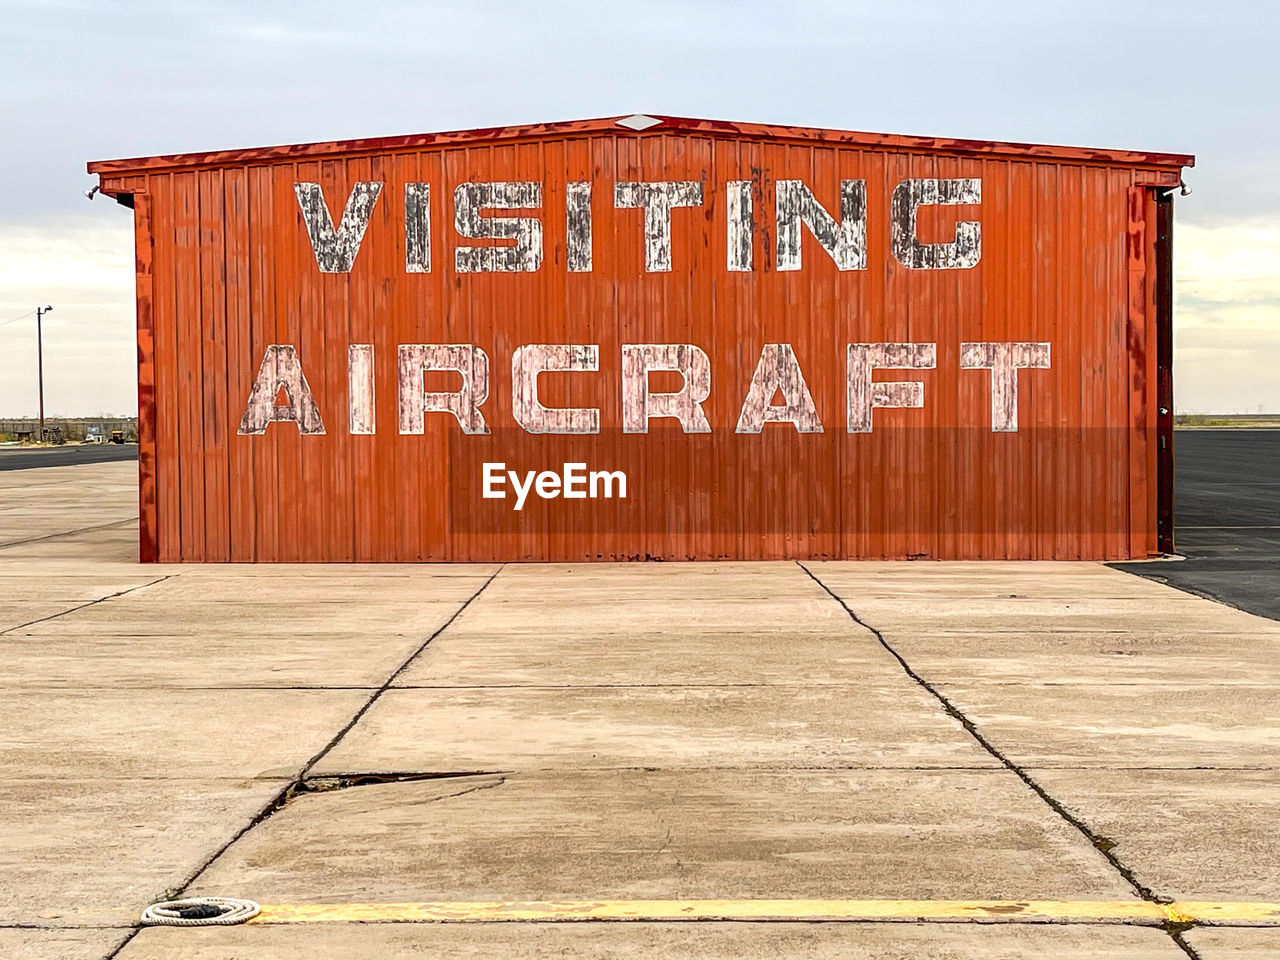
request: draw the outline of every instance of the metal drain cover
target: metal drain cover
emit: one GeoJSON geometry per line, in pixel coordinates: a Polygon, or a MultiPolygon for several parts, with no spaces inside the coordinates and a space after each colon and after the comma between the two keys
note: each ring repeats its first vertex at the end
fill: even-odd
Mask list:
{"type": "Polygon", "coordinates": [[[221,897],[198,897],[155,903],[146,908],[141,916],[141,923],[145,926],[162,925],[185,926],[232,925],[245,922],[258,914],[261,910],[258,904],[249,900],[221,897]]]}

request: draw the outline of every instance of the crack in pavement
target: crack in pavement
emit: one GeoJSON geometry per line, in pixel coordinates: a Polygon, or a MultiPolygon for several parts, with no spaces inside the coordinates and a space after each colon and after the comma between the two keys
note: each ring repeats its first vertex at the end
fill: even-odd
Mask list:
{"type": "MultiPolygon", "coordinates": [[[[357,710],[348,722],[314,755],[303,765],[298,774],[282,787],[254,817],[208,857],[178,885],[166,891],[161,899],[178,899],[218,860],[238,841],[286,805],[308,779],[309,771],[335,748],[404,672],[416,661],[432,642],[453,624],[456,620],[488,587],[507,565],[502,564],[438,627],[400,664],[357,710]]],[[[116,948],[104,960],[113,960],[144,927],[136,926],[116,948]]],[[[464,792],[475,792],[473,788],[464,792]]]]}
{"type": "Polygon", "coordinates": [[[396,680],[412,666],[433,641],[452,625],[471,604],[482,594],[505,567],[504,563],[492,574],[452,613],[450,617],[433,632],[399,666],[359,709],[346,725],[314,756],[303,767],[298,777],[298,781],[304,780],[311,769],[330,752],[335,748],[338,744],[386,692],[394,686],[396,680]]]}
{"type": "Polygon", "coordinates": [[[500,785],[512,771],[482,771],[383,773],[352,773],[315,777],[302,780],[286,802],[305,794],[326,793],[367,786],[482,777],[498,777],[498,783],[483,785],[458,792],[433,798],[430,802],[500,785]]]}
{"type": "Polygon", "coordinates": [[[169,574],[152,581],[122,590],[104,597],[83,603],[61,612],[37,619],[0,631],[0,637],[4,636],[34,625],[50,621],[79,611],[87,608],[163,582],[181,575],[179,574],[169,574]]]}
{"type": "Polygon", "coordinates": [[[441,795],[433,798],[425,803],[432,803],[466,795],[499,787],[507,782],[507,777],[503,774],[488,782],[478,784],[474,786],[453,793],[441,795]]]}
{"type": "Polygon", "coordinates": [[[135,516],[119,520],[51,534],[0,543],[0,549],[72,536],[76,534],[109,528],[139,521],[139,517],[135,516]]]}
{"type": "MultiPolygon", "coordinates": [[[[1158,896],[1137,878],[1136,873],[1114,854],[1115,842],[1093,832],[1081,818],[1073,814],[1030,775],[1027,770],[1007,757],[977,728],[976,724],[943,693],[912,668],[906,659],[885,638],[881,631],[862,620],[843,598],[839,596],[802,562],[796,564],[829,596],[837,602],[854,622],[874,635],[879,644],[896,660],[911,680],[938,701],[947,715],[961,724],[964,730],[990,755],[1016,776],[1062,819],[1082,834],[1109,864],[1142,899],[1155,904],[1168,904],[1169,899],[1158,896]]],[[[1161,927],[1191,960],[1200,960],[1196,952],[1181,934],[1195,923],[1180,923],[1170,920],[1161,927]]]]}
{"type": "MultiPolygon", "coordinates": [[[[509,771],[463,771],[448,773],[396,772],[357,772],[309,777],[310,771],[334,749],[389,689],[396,689],[395,682],[497,577],[504,567],[499,567],[447,620],[422,642],[355,712],[349,721],[329,740],[244,828],[239,830],[180,885],[165,892],[165,898],[181,896],[240,839],[300,795],[347,789],[369,785],[461,778],[469,780],[461,789],[430,798],[427,802],[450,799],[504,785],[509,771]],[[480,783],[470,778],[485,777],[480,783]]],[[[802,563],[797,564],[824,592],[837,601],[854,622],[872,634],[914,682],[934,697],[951,716],[1000,764],[1000,768],[975,768],[990,772],[1002,768],[1014,773],[1061,818],[1077,829],[1144,900],[1153,904],[1167,903],[1138,881],[1131,870],[1111,853],[1112,841],[1094,834],[1081,820],[1070,813],[1033,780],[1029,773],[1002,754],[955,705],[913,669],[876,629],[860,619],[854,611],[802,563]]],[[[1159,925],[1191,960],[1199,958],[1181,934],[1195,924],[1173,917],[1159,925]]],[[[115,957],[142,928],[136,926],[109,957],[115,957]]]]}

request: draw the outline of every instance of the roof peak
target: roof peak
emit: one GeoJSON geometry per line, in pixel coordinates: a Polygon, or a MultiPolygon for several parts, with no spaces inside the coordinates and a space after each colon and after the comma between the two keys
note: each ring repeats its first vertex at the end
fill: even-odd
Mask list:
{"type": "Polygon", "coordinates": [[[769,124],[747,123],[639,113],[613,117],[376,138],[368,138],[89,162],[89,173],[116,174],[172,168],[203,167],[316,159],[335,155],[391,152],[477,143],[607,134],[660,135],[681,134],[713,137],[787,141],[874,149],[1129,166],[1176,168],[1195,165],[1191,155],[1139,151],[949,138],[938,138],[769,124]]]}

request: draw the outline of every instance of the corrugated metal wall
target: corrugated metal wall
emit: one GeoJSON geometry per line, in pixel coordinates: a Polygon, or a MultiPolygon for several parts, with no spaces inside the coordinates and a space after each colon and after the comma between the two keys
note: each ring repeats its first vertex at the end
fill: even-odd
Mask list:
{"type": "MultiPolygon", "coordinates": [[[[144,514],[155,503],[142,551],[164,561],[533,560],[831,557],[900,558],[1123,558],[1155,553],[1155,324],[1150,201],[1133,166],[800,143],[752,137],[619,131],[418,149],[334,159],[284,159],[140,173],[113,184],[135,194],[139,244],[141,395],[154,405],[154,459],[144,456],[144,514]],[[536,181],[543,191],[541,217],[546,257],[534,273],[457,273],[452,262],[459,239],[453,224],[453,190],[465,181],[536,181]],[[623,343],[694,343],[711,359],[710,434],[684,434],[672,420],[653,420],[647,435],[621,433],[620,352],[623,343]],[[491,360],[491,393],[482,410],[492,434],[466,437],[452,415],[428,413],[423,436],[398,433],[396,350],[405,343],[476,344],[491,360]],[[799,271],[775,270],[774,182],[799,179],[838,218],[842,178],[867,181],[867,269],[842,272],[806,230],[799,271]],[[959,219],[981,222],[981,261],[971,269],[911,270],[889,251],[891,191],[905,178],[981,178],[981,205],[921,207],[918,234],[923,243],[949,242],[959,219]],[[544,373],[539,384],[546,405],[599,407],[601,432],[593,436],[536,436],[521,431],[512,416],[512,350],[526,344],[599,344],[599,373],[544,373]],[[935,342],[936,369],[880,371],[876,379],[924,383],[923,409],[875,409],[872,433],[846,433],[846,344],[881,341],[935,342]],[[759,435],[733,432],[762,346],[791,343],[822,421],[823,433],[800,434],[789,424],[766,424],[759,435]],[[259,437],[235,432],[265,351],[270,344],[294,344],[327,429],[304,437],[293,423],[274,423],[259,437]],[[575,461],[629,475],[626,500],[529,500],[522,511],[480,495],[485,460],[525,472],[575,461]],[[336,222],[355,181],[384,184],[351,273],[319,272],[293,186],[306,180],[320,183],[336,222]],[[1019,371],[1018,432],[992,433],[988,371],[960,369],[964,341],[1050,342],[1051,367],[1019,371]],[[693,180],[704,185],[703,206],[671,211],[671,272],[646,272],[641,210],[614,208],[615,181],[693,180]],[[727,270],[726,182],[751,179],[755,216],[753,272],[727,270]],[[593,181],[593,270],[566,271],[565,183],[593,181]],[[374,345],[376,434],[348,432],[348,344],[374,345]],[[431,273],[405,273],[404,183],[431,184],[431,273]]],[[[426,389],[457,389],[444,373],[426,389]]],[[[654,389],[677,388],[657,375],[654,389]]]]}

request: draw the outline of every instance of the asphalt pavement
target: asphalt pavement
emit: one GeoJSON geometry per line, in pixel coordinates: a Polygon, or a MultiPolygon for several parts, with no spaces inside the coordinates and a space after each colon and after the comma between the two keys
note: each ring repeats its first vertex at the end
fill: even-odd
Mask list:
{"type": "Polygon", "coordinates": [[[0,471],[4,471],[134,460],[139,456],[137,443],[115,444],[108,443],[98,444],[69,443],[64,445],[43,447],[25,446],[0,446],[0,471]]]}
{"type": "Polygon", "coordinates": [[[1115,564],[1118,568],[1273,619],[1280,619],[1280,429],[1185,429],[1175,434],[1175,548],[1186,560],[1166,563],[1115,564]]]}

